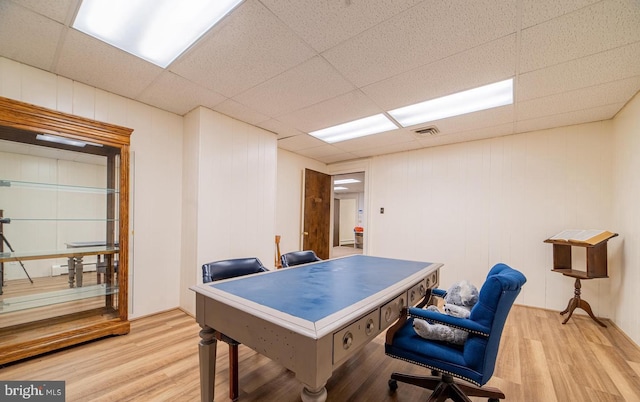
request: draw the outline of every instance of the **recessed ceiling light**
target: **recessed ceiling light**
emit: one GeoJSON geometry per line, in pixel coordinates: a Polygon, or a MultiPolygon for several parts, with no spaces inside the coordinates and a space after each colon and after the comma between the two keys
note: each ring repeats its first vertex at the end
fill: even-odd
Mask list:
{"type": "Polygon", "coordinates": [[[122,0],[116,1],[94,0],[83,0],[73,25],[74,28],[161,67],[165,68],[222,18],[244,0],[166,0],[162,1],[152,0],[122,0]]]}
{"type": "Polygon", "coordinates": [[[340,179],[334,181],[334,184],[346,184],[359,183],[360,181],[361,180],[353,179],[340,179]]]}
{"type": "Polygon", "coordinates": [[[338,187],[334,187],[334,191],[343,190],[345,190],[349,189],[347,187],[337,186],[338,187]]]}
{"type": "Polygon", "coordinates": [[[394,123],[383,114],[375,115],[334,126],[320,130],[310,132],[309,134],[328,143],[333,143],[347,140],[392,130],[398,128],[394,123]]]}
{"type": "Polygon", "coordinates": [[[513,79],[509,79],[503,81],[434,99],[400,108],[387,112],[404,127],[405,127],[446,118],[483,110],[500,106],[508,105],[513,103],[513,79]]]}

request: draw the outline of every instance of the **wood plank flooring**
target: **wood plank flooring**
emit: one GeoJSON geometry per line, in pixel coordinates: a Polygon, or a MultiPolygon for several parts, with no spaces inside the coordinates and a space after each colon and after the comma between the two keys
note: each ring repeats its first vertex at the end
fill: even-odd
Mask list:
{"type": "MultiPolygon", "coordinates": [[[[499,388],[507,395],[507,401],[529,402],[534,401],[640,401],[640,348],[606,320],[609,328],[601,328],[586,316],[576,315],[565,325],[561,325],[561,316],[556,312],[514,305],[504,331],[495,373],[489,384],[499,388]]],[[[192,318],[179,309],[132,321],[131,334],[103,339],[9,365],[0,368],[0,380],[66,380],[66,398],[67,402],[108,401],[199,401],[199,374],[197,349],[199,327],[192,318]]],[[[387,384],[390,372],[424,373],[424,369],[384,356],[382,334],[336,371],[328,383],[328,401],[425,401],[429,391],[401,383],[395,394],[389,394],[387,384]]],[[[299,401],[301,387],[294,374],[266,358],[240,345],[240,401],[299,401]]],[[[215,401],[228,401],[228,347],[219,341],[215,393],[215,401]]],[[[485,399],[473,398],[477,402],[485,399]]]]}

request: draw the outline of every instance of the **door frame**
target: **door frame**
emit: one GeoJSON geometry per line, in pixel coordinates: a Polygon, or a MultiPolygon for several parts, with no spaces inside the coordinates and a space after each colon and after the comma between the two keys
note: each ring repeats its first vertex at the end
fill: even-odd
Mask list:
{"type": "MultiPolygon", "coordinates": [[[[370,184],[372,180],[371,175],[370,160],[366,159],[358,160],[328,165],[326,173],[332,176],[351,173],[364,172],[365,179],[364,186],[364,198],[363,202],[364,206],[363,215],[363,227],[365,228],[363,236],[363,254],[366,255],[372,250],[374,250],[375,244],[371,245],[374,239],[370,234],[372,231],[372,224],[371,217],[374,211],[371,210],[370,184]]],[[[332,201],[330,223],[331,221],[330,234],[330,244],[333,244],[333,238],[334,210],[332,201]]],[[[334,196],[332,185],[332,200],[334,196]]]]}

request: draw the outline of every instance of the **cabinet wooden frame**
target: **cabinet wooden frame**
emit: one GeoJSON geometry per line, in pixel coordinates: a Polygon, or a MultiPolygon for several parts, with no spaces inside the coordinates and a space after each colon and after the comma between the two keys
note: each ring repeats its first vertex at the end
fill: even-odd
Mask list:
{"type": "MultiPolygon", "coordinates": [[[[8,363],[84,342],[112,335],[128,334],[130,327],[128,319],[128,279],[129,189],[129,158],[131,129],[85,118],[2,97],[0,97],[0,130],[2,139],[36,145],[34,134],[48,134],[105,146],[79,151],[107,156],[108,172],[107,182],[111,186],[115,186],[115,180],[119,180],[118,207],[119,260],[118,273],[118,316],[97,323],[71,322],[59,332],[42,336],[33,333],[28,338],[17,336],[20,340],[13,343],[0,346],[0,364],[8,363]],[[119,170],[115,174],[114,155],[120,155],[119,170]]],[[[79,152],[78,148],[52,143],[49,147],[79,152]]],[[[106,239],[111,242],[116,239],[106,239]]]]}

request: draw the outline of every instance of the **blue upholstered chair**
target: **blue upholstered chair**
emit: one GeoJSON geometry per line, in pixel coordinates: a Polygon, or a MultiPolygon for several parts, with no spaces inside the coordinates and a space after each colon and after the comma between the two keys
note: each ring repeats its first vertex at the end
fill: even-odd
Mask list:
{"type": "MultiPolygon", "coordinates": [[[[238,258],[207,263],[202,266],[203,282],[204,283],[268,271],[258,258],[238,258]]],[[[216,338],[229,344],[229,379],[230,385],[229,398],[235,401],[238,399],[238,348],[239,342],[223,334],[216,331],[216,338]]]]}
{"type": "Polygon", "coordinates": [[[281,256],[281,263],[283,268],[317,261],[321,261],[321,259],[317,256],[313,250],[304,250],[302,251],[297,251],[286,253],[281,256]]]}
{"type": "MultiPolygon", "coordinates": [[[[386,332],[385,353],[389,356],[431,369],[433,376],[423,377],[393,373],[389,382],[390,391],[397,390],[397,381],[403,382],[429,389],[434,391],[428,401],[444,401],[448,398],[458,401],[470,402],[469,396],[486,397],[492,402],[506,397],[498,388],[483,387],[493,374],[501,336],[508,314],[526,279],[523,274],[504,264],[497,264],[490,271],[479,293],[479,300],[472,310],[469,318],[463,319],[418,308],[405,308],[399,321],[386,332]],[[413,328],[413,318],[420,318],[432,322],[456,327],[470,332],[466,341],[462,346],[424,339],[418,335],[413,328]],[[454,377],[464,380],[460,381],[454,377]]],[[[443,291],[435,291],[435,295],[443,296],[443,291]]]]}

